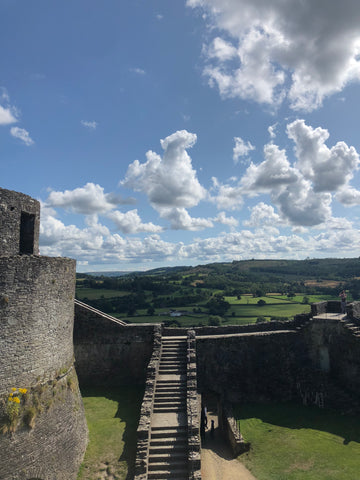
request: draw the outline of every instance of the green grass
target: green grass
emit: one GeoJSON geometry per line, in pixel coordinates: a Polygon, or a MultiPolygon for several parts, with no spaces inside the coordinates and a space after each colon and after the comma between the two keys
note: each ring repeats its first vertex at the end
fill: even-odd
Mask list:
{"type": "Polygon", "coordinates": [[[129,292],[107,289],[102,289],[86,288],[81,287],[76,289],[76,296],[79,300],[83,300],[85,298],[91,300],[103,298],[112,298],[124,296],[129,294],[129,292]]]}
{"type": "Polygon", "coordinates": [[[251,441],[251,451],[238,457],[258,480],[355,480],[360,478],[360,416],[344,416],[332,411],[292,404],[275,405],[251,405],[237,406],[234,411],[239,422],[241,431],[246,441],[251,441]]]}
{"type": "Polygon", "coordinates": [[[105,470],[117,480],[125,480],[128,474],[132,479],[136,450],[136,432],[144,389],[136,387],[104,388],[96,388],[85,388],[81,389],[89,431],[89,441],[84,460],[78,475],[78,480],[97,480],[105,470]]]}

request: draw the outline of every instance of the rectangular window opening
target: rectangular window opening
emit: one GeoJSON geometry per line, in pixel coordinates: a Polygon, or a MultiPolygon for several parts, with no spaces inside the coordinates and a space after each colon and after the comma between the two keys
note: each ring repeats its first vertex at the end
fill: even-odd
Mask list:
{"type": "Polygon", "coordinates": [[[20,254],[34,254],[34,241],[35,219],[35,215],[24,212],[21,212],[20,236],[20,254]]]}

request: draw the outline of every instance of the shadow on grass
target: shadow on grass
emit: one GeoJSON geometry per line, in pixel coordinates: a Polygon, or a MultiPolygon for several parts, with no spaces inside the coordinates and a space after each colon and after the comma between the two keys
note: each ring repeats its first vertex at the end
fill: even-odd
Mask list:
{"type": "Polygon", "coordinates": [[[343,444],[346,445],[352,441],[360,443],[360,415],[342,415],[333,410],[323,409],[312,406],[307,407],[300,404],[290,403],[282,404],[253,404],[235,405],[234,410],[235,419],[240,420],[240,431],[241,429],[241,421],[250,418],[257,418],[266,423],[292,429],[311,429],[326,432],[343,438],[343,444]]]}
{"type": "Polygon", "coordinates": [[[95,387],[83,386],[81,392],[83,397],[103,397],[117,403],[117,410],[114,417],[119,419],[126,424],[122,438],[124,444],[124,448],[118,461],[125,461],[127,465],[128,469],[126,480],[132,480],[134,476],[135,465],[136,447],[137,440],[136,435],[140,414],[140,410],[144,392],[144,386],[134,386],[112,387],[105,386],[101,387],[95,387]]]}

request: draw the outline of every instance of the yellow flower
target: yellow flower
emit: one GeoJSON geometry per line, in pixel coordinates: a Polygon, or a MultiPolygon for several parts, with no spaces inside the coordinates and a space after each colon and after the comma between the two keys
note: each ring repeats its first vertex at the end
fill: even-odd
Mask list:
{"type": "Polygon", "coordinates": [[[19,392],[22,394],[26,394],[27,393],[27,389],[25,388],[19,388],[19,392]]]}
{"type": "Polygon", "coordinates": [[[9,397],[11,397],[15,394],[11,393],[10,392],[9,397]]]}
{"type": "Polygon", "coordinates": [[[14,387],[13,386],[11,390],[14,392],[18,389],[14,387]]]}
{"type": "Polygon", "coordinates": [[[13,397],[13,400],[14,402],[19,404],[20,403],[20,399],[17,397],[13,397]]]}

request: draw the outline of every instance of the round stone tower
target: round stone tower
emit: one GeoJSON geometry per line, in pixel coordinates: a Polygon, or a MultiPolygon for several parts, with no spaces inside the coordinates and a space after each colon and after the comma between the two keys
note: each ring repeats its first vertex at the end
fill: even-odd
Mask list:
{"type": "Polygon", "coordinates": [[[54,258],[39,256],[40,203],[21,193],[0,189],[0,416],[0,480],[26,480],[35,478],[41,480],[75,480],[86,448],[87,430],[83,406],[74,367],[73,342],[74,299],[75,287],[75,261],[67,258],[54,258]]]}

